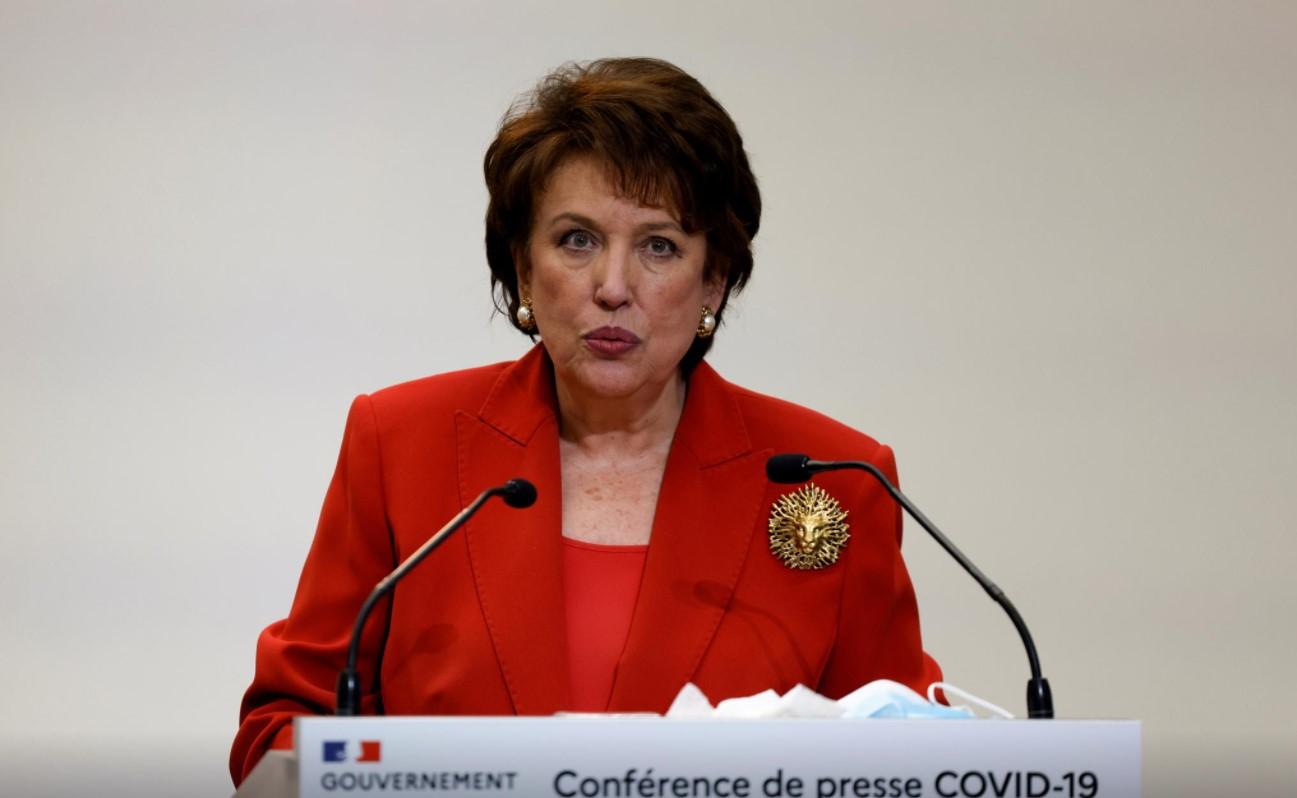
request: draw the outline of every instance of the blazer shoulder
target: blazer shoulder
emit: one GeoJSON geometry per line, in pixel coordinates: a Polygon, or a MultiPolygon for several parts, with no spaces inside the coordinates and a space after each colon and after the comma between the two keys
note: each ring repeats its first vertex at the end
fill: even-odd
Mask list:
{"type": "Polygon", "coordinates": [[[772,449],[778,452],[803,452],[816,459],[850,459],[873,460],[887,447],[872,437],[813,409],[735,385],[729,385],[745,421],[754,449],[772,449]]]}
{"type": "Polygon", "coordinates": [[[386,387],[368,394],[376,413],[390,423],[413,416],[422,417],[448,417],[459,411],[476,415],[502,374],[512,363],[508,361],[470,368],[419,378],[386,387]]]}

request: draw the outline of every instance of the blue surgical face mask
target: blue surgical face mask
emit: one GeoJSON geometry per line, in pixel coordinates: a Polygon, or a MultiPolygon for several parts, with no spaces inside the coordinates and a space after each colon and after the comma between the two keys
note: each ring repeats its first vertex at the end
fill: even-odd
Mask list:
{"type": "Polygon", "coordinates": [[[929,701],[905,685],[889,680],[877,680],[861,687],[839,700],[838,704],[844,708],[843,718],[928,718],[951,719],[976,717],[967,707],[952,707],[929,701]]]}

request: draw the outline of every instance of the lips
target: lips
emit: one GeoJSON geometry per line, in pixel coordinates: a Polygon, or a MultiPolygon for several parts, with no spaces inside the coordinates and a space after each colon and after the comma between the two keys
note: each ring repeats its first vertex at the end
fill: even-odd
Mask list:
{"type": "Polygon", "coordinates": [[[604,326],[585,334],[583,338],[587,340],[596,340],[619,341],[634,344],[640,343],[640,338],[633,333],[620,327],[604,326]]]}
{"type": "Polygon", "coordinates": [[[596,353],[611,356],[619,355],[629,351],[641,343],[641,339],[633,333],[622,328],[609,326],[604,326],[591,331],[582,336],[587,346],[596,353]]]}

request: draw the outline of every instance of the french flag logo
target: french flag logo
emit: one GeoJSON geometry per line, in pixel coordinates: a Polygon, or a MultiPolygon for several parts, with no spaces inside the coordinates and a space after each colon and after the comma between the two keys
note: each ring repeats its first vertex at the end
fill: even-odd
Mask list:
{"type": "MultiPolygon", "coordinates": [[[[348,750],[348,745],[346,741],[329,740],[323,742],[322,758],[324,762],[340,763],[349,761],[348,750]]],[[[354,761],[360,763],[381,763],[381,741],[363,740],[359,742],[359,751],[354,761]]]]}

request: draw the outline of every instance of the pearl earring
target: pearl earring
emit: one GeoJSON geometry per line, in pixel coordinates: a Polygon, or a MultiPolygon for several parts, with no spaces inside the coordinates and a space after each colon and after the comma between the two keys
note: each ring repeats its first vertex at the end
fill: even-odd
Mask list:
{"type": "Polygon", "coordinates": [[[702,308],[700,321],[696,332],[699,338],[709,338],[714,332],[717,325],[717,319],[713,310],[705,304],[702,308]]]}
{"type": "Polygon", "coordinates": [[[536,331],[536,325],[534,317],[532,302],[530,298],[523,298],[516,312],[516,319],[519,327],[524,331],[529,333],[536,331]]]}

